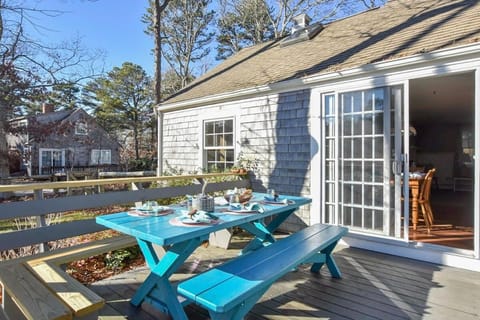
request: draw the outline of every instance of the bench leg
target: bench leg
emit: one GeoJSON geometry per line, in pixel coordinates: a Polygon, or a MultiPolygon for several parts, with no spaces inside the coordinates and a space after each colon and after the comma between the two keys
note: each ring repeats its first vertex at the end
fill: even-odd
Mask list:
{"type": "Polygon", "coordinates": [[[209,315],[212,320],[243,320],[246,315],[269,288],[271,286],[267,286],[267,287],[253,295],[249,297],[243,302],[227,312],[223,313],[217,313],[213,311],[209,310],[209,315]]]}
{"type": "Polygon", "coordinates": [[[315,273],[319,273],[320,270],[322,266],[326,263],[329,270],[333,278],[341,278],[341,273],[333,257],[332,252],[336,245],[338,241],[336,241],[326,248],[320,252],[320,256],[317,261],[314,262],[311,268],[311,272],[315,273]]]}

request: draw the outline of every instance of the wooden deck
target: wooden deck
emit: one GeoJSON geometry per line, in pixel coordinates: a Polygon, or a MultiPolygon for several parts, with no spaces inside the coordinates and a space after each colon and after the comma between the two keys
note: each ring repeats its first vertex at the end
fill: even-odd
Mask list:
{"type": "MultiPolygon", "coordinates": [[[[373,252],[351,248],[339,248],[335,254],[336,260],[343,275],[343,279],[332,279],[327,270],[323,270],[319,276],[311,274],[307,267],[301,267],[298,271],[292,272],[274,284],[249,314],[246,319],[363,319],[463,319],[480,319],[480,273],[440,266],[373,252]]],[[[122,314],[130,319],[147,320],[171,318],[144,304],[143,308],[135,309],[129,303],[129,299],[148,273],[148,268],[142,267],[115,277],[92,284],[91,288],[107,300],[104,320],[116,318],[107,316],[122,314]]],[[[239,250],[248,239],[236,236],[230,250],[216,248],[211,246],[207,248],[199,247],[173,279],[180,280],[237,255],[239,250]]],[[[189,318],[194,320],[209,319],[206,311],[191,305],[186,308],[189,318]]]]}

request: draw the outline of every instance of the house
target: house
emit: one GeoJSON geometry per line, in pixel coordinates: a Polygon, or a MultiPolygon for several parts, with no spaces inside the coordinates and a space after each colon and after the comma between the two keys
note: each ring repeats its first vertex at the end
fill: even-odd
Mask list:
{"type": "Polygon", "coordinates": [[[17,118],[11,121],[12,134],[7,137],[10,153],[18,156],[9,158],[14,162],[9,166],[21,171],[25,171],[29,175],[49,175],[79,170],[108,168],[117,167],[120,161],[119,153],[121,145],[114,139],[100,126],[96,122],[94,118],[81,108],[54,112],[50,106],[44,105],[42,113],[36,115],[17,118]]]}
{"type": "Polygon", "coordinates": [[[480,271],[480,253],[479,158],[476,154],[480,147],[480,3],[475,0],[458,1],[444,0],[390,0],[384,6],[327,24],[307,24],[286,38],[244,49],[211,70],[157,107],[159,130],[159,169],[180,168],[188,172],[204,168],[230,168],[239,156],[258,161],[253,176],[255,188],[273,188],[281,193],[309,196],[313,199],[312,206],[281,225],[290,232],[316,222],[344,225],[351,230],[345,241],[351,246],[480,271]],[[465,232],[466,238],[456,242],[456,233],[448,238],[437,239],[438,228],[428,234],[412,229],[410,203],[402,201],[402,194],[409,194],[409,173],[420,168],[436,167],[432,196],[434,224],[454,232],[465,232]]]}

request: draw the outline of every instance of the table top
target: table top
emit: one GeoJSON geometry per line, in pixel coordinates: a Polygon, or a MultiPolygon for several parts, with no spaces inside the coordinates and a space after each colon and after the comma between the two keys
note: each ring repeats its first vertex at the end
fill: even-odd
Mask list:
{"type": "MultiPolygon", "coordinates": [[[[174,205],[168,206],[175,211],[171,214],[160,216],[133,216],[128,214],[128,212],[122,212],[100,216],[96,217],[96,222],[107,227],[132,236],[144,240],[160,245],[168,245],[203,236],[216,231],[237,226],[288,211],[293,211],[301,206],[310,203],[311,199],[303,197],[287,196],[280,196],[289,200],[287,204],[283,205],[277,204],[261,204],[264,209],[264,213],[252,213],[234,214],[222,211],[229,207],[227,206],[215,206],[215,212],[211,212],[219,218],[219,222],[215,224],[186,226],[171,223],[171,219],[182,216],[182,211],[186,211],[186,207],[179,205],[174,205]]],[[[266,194],[258,193],[254,193],[250,203],[256,202],[261,203],[266,194]]]]}

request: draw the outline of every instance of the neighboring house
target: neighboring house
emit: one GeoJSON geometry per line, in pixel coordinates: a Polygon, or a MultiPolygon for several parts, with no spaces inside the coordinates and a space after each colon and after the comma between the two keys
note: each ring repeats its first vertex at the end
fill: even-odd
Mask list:
{"type": "Polygon", "coordinates": [[[384,6],[321,26],[312,24],[285,39],[244,49],[208,72],[157,107],[159,128],[159,168],[167,171],[170,167],[192,172],[201,168],[227,168],[233,165],[239,154],[259,161],[254,176],[254,189],[273,188],[284,194],[300,194],[313,198],[312,205],[282,225],[284,229],[294,231],[306,225],[321,222],[349,226],[350,234],[344,239],[349,245],[439,263],[476,270],[480,270],[479,156],[475,157],[480,147],[480,2],[476,0],[465,1],[427,0],[391,0],[384,6]],[[467,249],[446,245],[434,245],[413,239],[414,232],[408,227],[410,208],[401,201],[401,194],[409,194],[407,179],[410,166],[437,167],[436,184],[438,190],[456,198],[450,205],[450,215],[458,214],[456,207],[462,205],[461,195],[469,196],[467,223],[473,232],[467,249]],[[455,192],[461,183],[465,192],[455,192]]]}
{"type": "Polygon", "coordinates": [[[63,173],[73,170],[97,170],[101,168],[117,168],[119,164],[119,143],[108,135],[106,131],[96,123],[95,119],[82,109],[77,109],[52,112],[49,106],[43,108],[43,113],[32,116],[28,116],[12,120],[13,134],[7,137],[11,152],[19,155],[21,163],[14,167],[19,167],[29,175],[50,175],[56,173],[63,173]]]}

